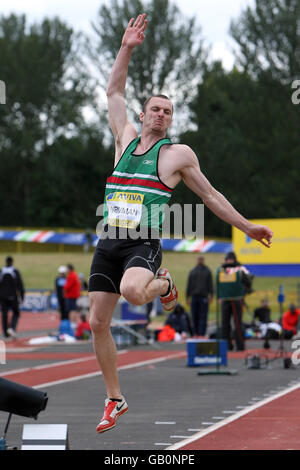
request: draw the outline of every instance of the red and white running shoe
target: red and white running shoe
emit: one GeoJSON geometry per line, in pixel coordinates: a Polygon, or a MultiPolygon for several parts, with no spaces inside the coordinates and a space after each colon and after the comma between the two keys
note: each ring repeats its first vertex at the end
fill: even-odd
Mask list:
{"type": "Polygon", "coordinates": [[[178,292],[170,274],[168,270],[164,268],[160,268],[157,273],[157,278],[160,279],[165,279],[169,281],[169,289],[166,295],[160,296],[160,300],[165,311],[172,311],[175,307],[177,303],[178,297],[178,292]]]}
{"type": "Polygon", "coordinates": [[[108,398],[105,400],[105,404],[104,413],[102,418],[96,429],[98,433],[102,433],[106,431],[115,427],[117,418],[128,411],[128,406],[123,396],[121,401],[115,401],[108,398]]]}

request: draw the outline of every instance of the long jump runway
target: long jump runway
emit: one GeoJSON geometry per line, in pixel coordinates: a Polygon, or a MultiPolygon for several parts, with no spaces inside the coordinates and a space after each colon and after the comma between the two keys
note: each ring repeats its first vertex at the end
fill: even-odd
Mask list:
{"type": "MultiPolygon", "coordinates": [[[[159,351],[149,346],[137,346],[127,351],[119,351],[118,362],[122,391],[129,405],[129,412],[119,419],[116,428],[101,435],[96,434],[95,429],[102,415],[105,395],[105,388],[91,345],[62,345],[40,348],[34,351],[8,352],[6,366],[0,366],[0,375],[8,379],[44,390],[48,393],[49,401],[46,410],[40,413],[37,424],[68,424],[70,447],[75,450],[163,450],[174,451],[221,450],[300,449],[300,383],[299,368],[284,369],[281,359],[274,361],[268,370],[249,370],[244,367],[244,353],[229,353],[228,367],[238,369],[238,374],[234,376],[198,376],[199,368],[186,367],[186,347],[184,343],[164,343],[159,351]]],[[[8,445],[21,447],[22,424],[33,423],[32,419],[13,416],[7,437],[8,445]]],[[[0,427],[4,427],[6,416],[0,412],[0,427]]],[[[250,342],[247,354],[258,344],[250,342]]],[[[272,345],[275,350],[279,343],[273,341],[272,345]]]]}

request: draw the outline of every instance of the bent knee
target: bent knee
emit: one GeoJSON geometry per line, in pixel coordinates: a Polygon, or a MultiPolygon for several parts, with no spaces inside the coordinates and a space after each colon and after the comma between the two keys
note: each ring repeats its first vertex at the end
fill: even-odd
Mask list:
{"type": "Polygon", "coordinates": [[[125,283],[121,283],[120,288],[121,295],[130,303],[137,306],[142,305],[145,303],[145,298],[144,300],[145,294],[144,289],[139,287],[136,283],[128,282],[125,283]]]}

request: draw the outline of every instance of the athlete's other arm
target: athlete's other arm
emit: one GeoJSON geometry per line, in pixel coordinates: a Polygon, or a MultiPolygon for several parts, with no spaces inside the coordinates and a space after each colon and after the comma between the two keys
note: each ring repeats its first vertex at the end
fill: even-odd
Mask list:
{"type": "Polygon", "coordinates": [[[108,109],[110,126],[115,138],[116,154],[115,162],[116,164],[130,141],[137,137],[137,133],[132,124],[128,121],[124,96],[125,91],[128,68],[129,63],[133,49],[143,43],[145,37],[144,32],[147,25],[146,14],[141,14],[136,19],[132,18],[129,22],[122,39],[122,43],[111,72],[106,92],[108,101],[108,109]]]}
{"type": "Polygon", "coordinates": [[[182,168],[179,171],[182,178],[187,186],[202,199],[203,203],[221,219],[241,230],[252,238],[257,240],[267,247],[270,247],[273,233],[268,227],[252,223],[246,219],[239,213],[234,208],[225,197],[212,186],[202,172],[201,172],[198,160],[194,152],[189,147],[184,145],[182,148],[183,152],[182,159],[184,163],[182,168]]]}

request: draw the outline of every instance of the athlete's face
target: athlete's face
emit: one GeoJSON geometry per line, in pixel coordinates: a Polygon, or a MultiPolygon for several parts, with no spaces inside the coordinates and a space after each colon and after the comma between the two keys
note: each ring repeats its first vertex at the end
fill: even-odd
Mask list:
{"type": "Polygon", "coordinates": [[[172,123],[172,119],[173,109],[171,101],[167,99],[158,97],[152,97],[147,104],[145,112],[140,112],[140,119],[143,123],[143,127],[147,128],[153,132],[161,134],[165,134],[172,123]]]}

